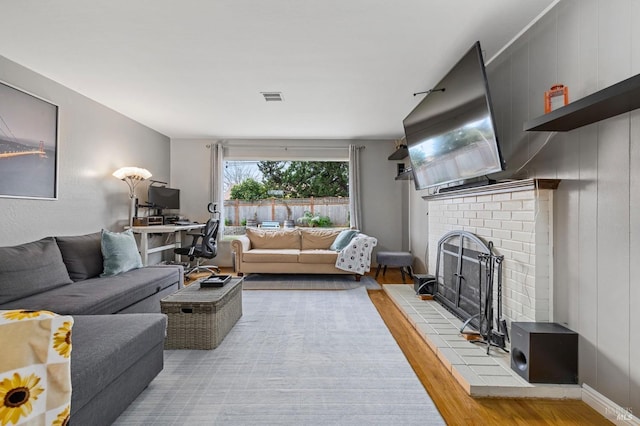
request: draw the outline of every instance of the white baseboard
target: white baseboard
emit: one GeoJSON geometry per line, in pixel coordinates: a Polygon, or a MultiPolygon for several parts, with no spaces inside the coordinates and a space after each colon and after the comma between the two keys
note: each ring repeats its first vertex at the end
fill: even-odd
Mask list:
{"type": "Polygon", "coordinates": [[[582,384],[582,400],[601,414],[608,420],[617,425],[629,425],[640,426],[640,419],[632,413],[630,408],[624,408],[615,403],[586,384],[582,384]]]}

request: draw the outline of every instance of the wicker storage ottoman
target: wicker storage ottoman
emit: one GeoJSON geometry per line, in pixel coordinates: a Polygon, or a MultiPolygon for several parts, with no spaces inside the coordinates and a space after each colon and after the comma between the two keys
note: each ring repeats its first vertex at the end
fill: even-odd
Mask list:
{"type": "Polygon", "coordinates": [[[217,347],[242,315],[242,278],[234,278],[221,288],[200,288],[200,283],[194,283],[161,300],[161,311],[168,316],[167,336],[165,340],[165,349],[213,349],[217,347]]]}

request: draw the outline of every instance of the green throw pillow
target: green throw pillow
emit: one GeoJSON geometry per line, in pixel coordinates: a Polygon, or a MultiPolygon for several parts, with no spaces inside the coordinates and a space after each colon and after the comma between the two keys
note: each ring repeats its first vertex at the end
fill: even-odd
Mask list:
{"type": "Polygon", "coordinates": [[[358,230],[348,229],[349,230],[344,230],[340,232],[334,241],[331,245],[329,249],[336,251],[340,251],[346,247],[349,243],[359,232],[358,230]]]}
{"type": "Polygon", "coordinates": [[[111,232],[103,229],[101,239],[101,248],[103,257],[104,269],[101,277],[111,276],[142,267],[142,262],[132,230],[130,230],[120,233],[111,232]]]}

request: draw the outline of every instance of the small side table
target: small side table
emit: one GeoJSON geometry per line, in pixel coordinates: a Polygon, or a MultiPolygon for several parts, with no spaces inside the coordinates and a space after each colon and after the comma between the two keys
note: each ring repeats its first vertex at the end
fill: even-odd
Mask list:
{"type": "Polygon", "coordinates": [[[165,340],[165,349],[213,349],[217,347],[242,315],[242,289],[243,277],[233,278],[222,287],[216,288],[200,288],[200,283],[196,282],[161,300],[161,312],[168,316],[167,336],[165,340]]]}

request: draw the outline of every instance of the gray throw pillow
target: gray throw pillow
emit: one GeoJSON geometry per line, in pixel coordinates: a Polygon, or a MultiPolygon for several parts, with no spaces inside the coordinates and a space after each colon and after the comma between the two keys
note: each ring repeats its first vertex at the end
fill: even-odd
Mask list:
{"type": "Polygon", "coordinates": [[[97,232],[91,234],[75,236],[56,237],[56,241],[61,253],[68,272],[71,279],[75,282],[99,276],[103,271],[103,260],[101,248],[101,232],[97,232]]]}
{"type": "Polygon", "coordinates": [[[331,245],[329,249],[336,251],[340,251],[346,247],[349,243],[360,231],[353,229],[347,229],[340,232],[334,241],[331,245]]]}
{"type": "Polygon", "coordinates": [[[49,237],[37,241],[11,247],[0,247],[0,304],[6,303],[72,283],[64,263],[59,249],[53,237],[49,237]]]}
{"type": "Polygon", "coordinates": [[[111,276],[142,267],[142,262],[133,233],[130,229],[121,233],[112,232],[105,230],[102,231],[101,245],[104,269],[101,277],[111,276]]]}

